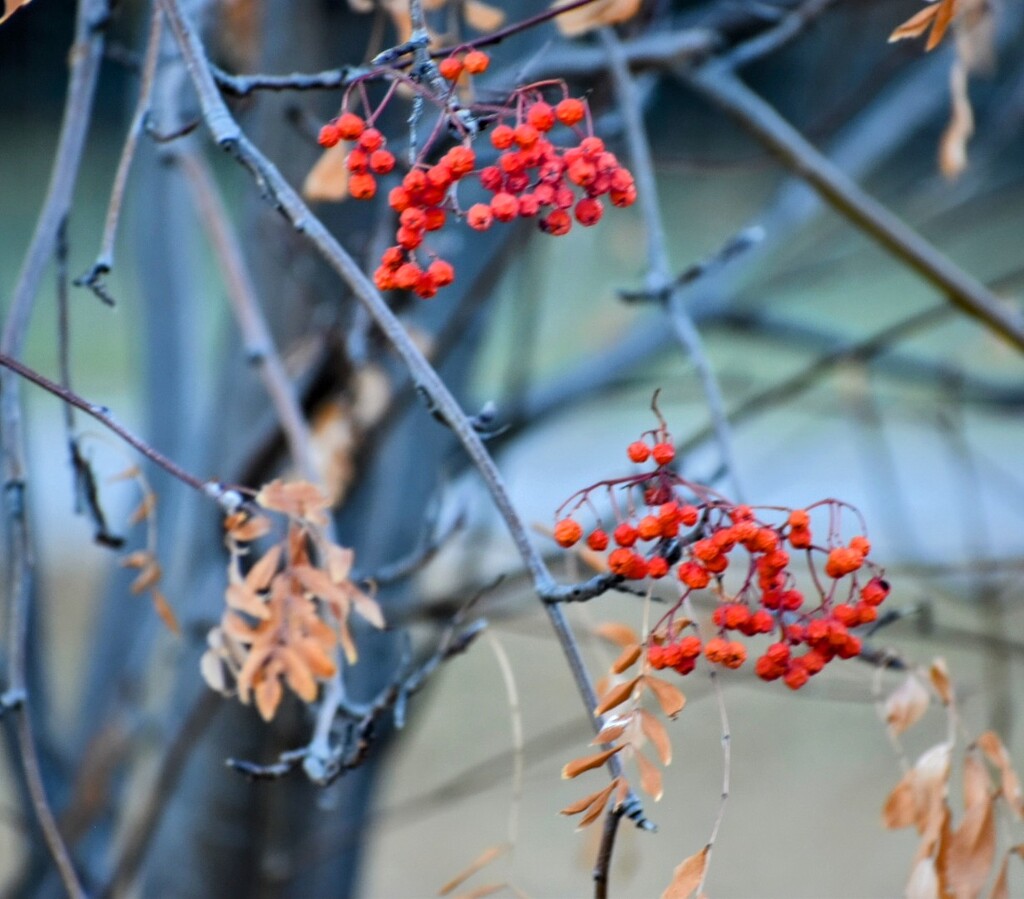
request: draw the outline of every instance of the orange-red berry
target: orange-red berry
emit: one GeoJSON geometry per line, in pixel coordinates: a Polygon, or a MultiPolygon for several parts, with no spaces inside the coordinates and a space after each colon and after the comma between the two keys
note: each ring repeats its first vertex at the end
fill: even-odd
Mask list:
{"type": "Polygon", "coordinates": [[[350,112],[346,112],[339,117],[335,123],[340,139],[352,141],[357,139],[362,133],[366,126],[363,118],[356,114],[350,112]]]}
{"type": "Polygon", "coordinates": [[[570,126],[577,124],[585,118],[585,105],[583,101],[575,98],[566,98],[559,102],[555,109],[555,114],[559,122],[565,125],[570,126]]]}
{"type": "Polygon", "coordinates": [[[669,464],[675,458],[675,450],[672,443],[662,442],[655,445],[652,451],[652,455],[656,463],[660,466],[669,464]]]}
{"type": "Polygon", "coordinates": [[[329,148],[338,144],[341,140],[341,136],[335,123],[328,123],[320,129],[318,137],[318,143],[325,148],[329,148]]]}
{"type": "Polygon", "coordinates": [[[493,220],[493,213],[489,205],[481,203],[477,203],[470,207],[466,216],[467,224],[475,230],[484,231],[491,227],[493,220]]]}
{"type": "Polygon", "coordinates": [[[650,457],[651,450],[648,444],[642,441],[636,441],[627,446],[627,454],[630,460],[636,463],[642,463],[650,457]]]}
{"type": "Polygon", "coordinates": [[[440,73],[446,80],[453,81],[457,80],[462,73],[464,67],[462,61],[453,55],[441,61],[438,65],[438,69],[440,73]]]}
{"type": "Polygon", "coordinates": [[[587,537],[587,544],[589,548],[595,551],[600,552],[604,551],[609,545],[609,539],[608,535],[604,530],[596,529],[587,537]]]}
{"type": "Polygon", "coordinates": [[[570,547],[576,543],[582,536],[582,529],[578,522],[571,518],[566,518],[557,522],[554,528],[554,538],[559,545],[563,547],[570,547]]]}
{"type": "Polygon", "coordinates": [[[467,73],[474,75],[480,74],[486,71],[490,62],[490,57],[485,52],[473,49],[463,57],[463,65],[467,73]]]}

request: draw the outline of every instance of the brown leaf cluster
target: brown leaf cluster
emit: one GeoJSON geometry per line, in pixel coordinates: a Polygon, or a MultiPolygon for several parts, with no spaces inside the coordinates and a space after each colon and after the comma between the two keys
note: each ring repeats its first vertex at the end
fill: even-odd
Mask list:
{"type": "MultiPolygon", "coordinates": [[[[949,800],[955,745],[952,738],[925,751],[889,794],[883,809],[883,824],[889,828],[916,827],[920,839],[905,892],[907,899],[975,899],[983,894],[988,883],[993,881],[992,899],[1008,897],[1008,853],[1001,857],[997,870],[997,803],[1002,800],[1016,819],[1023,813],[1020,782],[1000,738],[988,730],[966,749],[962,758],[963,811],[957,814],[949,800]],[[992,770],[999,774],[998,788],[992,778],[992,770]]],[[[900,734],[923,715],[929,699],[920,681],[912,674],[889,698],[885,706],[887,722],[893,734],[900,734]]],[[[956,722],[955,695],[944,661],[937,660],[928,671],[933,690],[946,707],[951,726],[956,722]]]]}
{"type": "MultiPolygon", "coordinates": [[[[613,756],[621,752],[636,762],[641,789],[657,802],[663,796],[663,778],[660,768],[641,750],[649,742],[663,766],[671,764],[672,749],[667,730],[659,717],[641,705],[642,694],[650,693],[665,716],[674,718],[685,705],[685,696],[674,685],[649,673],[645,663],[634,677],[618,682],[611,680],[626,673],[645,657],[641,638],[632,628],[617,622],[608,622],[595,627],[595,633],[622,649],[612,665],[594,713],[598,717],[612,713],[592,743],[604,747],[601,751],[572,760],[563,767],[562,776],[567,780],[602,766],[613,756]]],[[[583,814],[579,827],[586,827],[600,816],[615,788],[620,790],[620,803],[628,791],[628,783],[616,777],[607,788],[592,794],[562,810],[565,815],[583,814]]]]}
{"type": "Polygon", "coordinates": [[[242,559],[249,554],[248,544],[269,532],[270,522],[263,516],[233,515],[225,522],[230,558],[225,598],[227,606],[219,626],[208,635],[208,649],[201,662],[201,670],[210,687],[226,694],[234,692],[245,705],[253,701],[264,720],[272,720],[282,699],[285,686],[306,703],[316,700],[320,681],[335,675],[339,646],[350,663],[357,661],[357,650],[348,623],[353,610],[376,628],[385,626],[379,605],[351,581],[353,552],[328,541],[320,529],[328,503],[318,489],[305,482],[286,484],[277,480],[261,489],[256,501],[265,508],[287,514],[290,519],[284,539],[271,545],[243,574],[242,559]]]}
{"type": "Polygon", "coordinates": [[[700,851],[683,860],[675,869],[673,879],[662,895],[661,899],[689,899],[700,886],[703,881],[707,866],[710,849],[708,844],[700,851]]]}

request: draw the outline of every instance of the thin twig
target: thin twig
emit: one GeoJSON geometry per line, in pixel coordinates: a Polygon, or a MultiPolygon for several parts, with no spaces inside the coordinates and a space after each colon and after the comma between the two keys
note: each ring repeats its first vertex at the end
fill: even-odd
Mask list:
{"type": "MultiPolygon", "coordinates": [[[[160,0],[173,30],[197,92],[206,125],[218,146],[229,152],[250,172],[260,189],[299,233],[303,235],[346,283],[365,308],[408,369],[419,391],[430,402],[431,410],[453,431],[483,480],[529,572],[538,596],[544,599],[557,590],[557,584],[531,540],[489,452],[461,406],[359,266],[308,207],[269,159],[247,138],[224,103],[213,78],[202,43],[182,11],[179,0],[160,0]]],[[[546,601],[544,606],[573,675],[578,690],[595,728],[600,724],[592,713],[597,704],[596,692],[562,607],[546,601]]],[[[643,825],[646,821],[639,798],[632,794],[627,799],[628,815],[643,825]]],[[[613,778],[622,775],[622,763],[614,755],[608,764],[613,778]]]]}
{"type": "Polygon", "coordinates": [[[261,308],[258,295],[243,254],[240,243],[209,167],[198,153],[189,151],[174,155],[173,159],[181,165],[193,195],[193,201],[208,232],[222,271],[232,312],[242,336],[247,360],[256,368],[277,415],[286,439],[293,462],[304,478],[316,484],[321,479],[314,461],[310,432],[298,399],[261,308]]]}
{"type": "Polygon", "coordinates": [[[103,282],[103,277],[111,271],[114,263],[114,247],[123,204],[125,189],[140,135],[148,115],[151,94],[159,56],[163,16],[155,1],[152,10],[138,99],[122,150],[115,176],[106,216],[99,254],[92,267],[75,282],[76,286],[86,286],[104,303],[113,306],[114,300],[103,282]]]}
{"type": "Polygon", "coordinates": [[[619,823],[622,817],[623,809],[616,804],[607,811],[605,818],[601,841],[593,873],[595,899],[607,899],[611,862],[619,823]]]}
{"type": "Polygon", "coordinates": [[[620,111],[623,116],[632,165],[637,184],[638,202],[644,222],[648,251],[647,287],[652,293],[663,295],[665,308],[678,339],[691,359],[700,380],[722,463],[729,477],[733,496],[738,502],[743,500],[743,492],[736,462],[732,436],[719,383],[706,353],[698,330],[685,305],[679,284],[672,274],[668,251],[668,245],[661,212],[653,161],[636,84],[629,70],[621,43],[613,29],[606,27],[600,30],[601,42],[607,53],[620,111]]]}
{"type": "Polygon", "coordinates": [[[815,148],[766,101],[744,83],[727,65],[714,61],[691,71],[680,70],[679,75],[698,92],[740,124],[841,214],[946,295],[953,304],[1020,349],[1024,351],[1024,321],[983,284],[961,268],[883,205],[872,197],[815,148]]]}
{"type": "MultiPolygon", "coordinates": [[[[236,492],[213,480],[203,481],[183,469],[116,421],[107,407],[92,403],[74,392],[61,386],[40,373],[0,352],[0,368],[8,369],[20,377],[31,382],[95,419],[169,474],[186,485],[218,501],[223,505],[234,506],[240,502],[240,498],[230,496],[236,492]]],[[[12,492],[8,483],[8,493],[12,492]]]]}

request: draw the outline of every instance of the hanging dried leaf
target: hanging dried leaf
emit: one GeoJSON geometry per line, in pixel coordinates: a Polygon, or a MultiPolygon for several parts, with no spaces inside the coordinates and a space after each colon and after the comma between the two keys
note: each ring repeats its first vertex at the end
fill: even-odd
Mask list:
{"type": "Polygon", "coordinates": [[[1010,899],[1008,878],[1009,858],[1010,853],[1008,851],[1003,857],[998,874],[992,889],[989,899],[1010,899]]]}
{"type": "Polygon", "coordinates": [[[200,672],[208,686],[216,692],[226,695],[229,693],[227,673],[223,662],[217,651],[208,648],[200,659],[200,672]]]}
{"type": "Polygon", "coordinates": [[[914,825],[917,817],[913,785],[914,777],[914,770],[907,771],[890,793],[883,807],[882,819],[884,827],[888,829],[900,829],[914,825]]]}
{"type": "Polygon", "coordinates": [[[4,12],[2,16],[0,16],[0,24],[2,24],[21,7],[27,5],[30,0],[4,0],[4,12]]]}
{"type": "Polygon", "coordinates": [[[633,629],[624,624],[617,622],[604,622],[594,627],[594,634],[615,644],[624,649],[641,643],[639,636],[633,629]]]}
{"type": "Polygon", "coordinates": [[[139,569],[143,568],[151,562],[153,555],[149,552],[144,550],[139,550],[128,554],[122,558],[120,563],[122,567],[128,568],[139,569]]]}
{"type": "Polygon", "coordinates": [[[950,679],[947,665],[944,659],[940,657],[935,659],[929,669],[929,675],[934,689],[944,705],[948,705],[953,702],[954,695],[952,684],[950,679]]]}
{"type": "Polygon", "coordinates": [[[684,708],[686,701],[685,695],[677,688],[664,679],[649,674],[643,676],[643,682],[654,694],[663,711],[666,716],[673,718],[684,708]]]}
{"type": "Polygon", "coordinates": [[[896,28],[889,36],[888,42],[893,43],[904,39],[915,38],[925,33],[931,26],[939,10],[938,4],[933,4],[920,10],[896,28]]]}
{"type": "Polygon", "coordinates": [[[178,620],[174,612],[163,593],[157,589],[153,589],[151,596],[156,611],[166,627],[176,636],[180,636],[181,630],[178,620]]]}
{"type": "Polygon", "coordinates": [[[883,825],[894,830],[914,824],[922,834],[935,831],[945,813],[945,802],[951,765],[952,744],[942,743],[926,751],[903,777],[887,798],[883,811],[883,825]]]}
{"type": "Polygon", "coordinates": [[[624,747],[620,745],[590,756],[582,757],[569,762],[562,768],[562,779],[572,779],[585,772],[602,766],[614,755],[624,747]]]}
{"type": "Polygon", "coordinates": [[[941,899],[939,891],[939,883],[934,861],[930,858],[923,858],[914,867],[904,893],[905,899],[941,899]]]}
{"type": "Polygon", "coordinates": [[[599,716],[629,700],[642,676],[637,676],[631,680],[612,687],[602,699],[594,711],[594,716],[599,716]]]}
{"type": "Polygon", "coordinates": [[[346,157],[352,146],[350,142],[342,142],[324,150],[303,181],[302,194],[310,202],[341,202],[349,196],[349,173],[346,163],[346,157]]]}
{"type": "Polygon", "coordinates": [[[980,895],[990,873],[996,852],[996,832],[992,797],[985,797],[982,801],[974,804],[967,810],[961,823],[952,834],[945,852],[943,872],[945,876],[947,890],[960,899],[975,899],[980,895]]]}
{"type": "Polygon", "coordinates": [[[463,7],[464,18],[469,27],[480,32],[488,32],[495,31],[503,25],[506,17],[504,11],[479,0],[466,0],[463,7]]]}
{"type": "Polygon", "coordinates": [[[1019,820],[1024,814],[1024,801],[1022,797],[1021,781],[1013,767],[1010,757],[1004,745],[998,735],[992,731],[986,731],[978,737],[976,744],[993,764],[999,769],[1001,778],[1001,791],[1014,816],[1019,820]]]}
{"type": "Polygon", "coordinates": [[[276,674],[272,676],[267,676],[257,685],[254,692],[257,709],[262,718],[268,722],[272,720],[283,696],[283,690],[276,674]]]}
{"type": "Polygon", "coordinates": [[[139,595],[152,587],[159,582],[162,574],[160,565],[155,561],[150,561],[148,565],[144,568],[134,580],[130,586],[130,590],[133,595],[139,595]]]}
{"type": "Polygon", "coordinates": [[[657,802],[663,797],[663,783],[661,771],[642,752],[636,751],[635,758],[639,771],[641,788],[657,802]]]}
{"type": "Polygon", "coordinates": [[[494,883],[482,885],[474,888],[465,893],[459,895],[456,899],[485,899],[485,897],[494,895],[506,889],[507,884],[503,882],[501,883],[494,883]]]}
{"type": "Polygon", "coordinates": [[[991,783],[988,773],[975,750],[970,750],[965,757],[963,769],[963,783],[964,805],[965,810],[989,800],[991,796],[991,783]]]}
{"type": "Polygon", "coordinates": [[[245,578],[245,583],[250,589],[258,591],[264,590],[269,586],[271,579],[276,572],[281,558],[282,549],[280,544],[275,544],[251,567],[245,578]]]}
{"type": "Polygon", "coordinates": [[[602,809],[610,797],[612,792],[619,784],[620,778],[614,778],[605,788],[588,795],[561,810],[560,814],[570,816],[578,814],[591,807],[595,803],[599,802],[602,809]]]}
{"type": "Polygon", "coordinates": [[[704,878],[710,846],[705,846],[701,851],[689,857],[679,864],[674,870],[673,880],[662,894],[661,899],[688,899],[699,887],[704,878]]]}
{"type": "MultiPolygon", "coordinates": [[[[633,17],[641,8],[641,0],[596,0],[596,1],[565,13],[555,19],[560,31],[566,36],[574,37],[603,26],[619,24],[633,17]]],[[[553,4],[555,8],[566,5],[573,0],[558,0],[553,4]]]]}
{"type": "Polygon", "coordinates": [[[503,843],[486,848],[465,868],[438,890],[437,895],[444,896],[454,891],[473,875],[487,866],[506,852],[510,848],[508,843],[503,843]]]}
{"type": "Polygon", "coordinates": [[[613,664],[611,670],[617,674],[621,674],[633,665],[639,658],[643,648],[639,644],[634,644],[625,648],[613,664]]]}
{"type": "Polygon", "coordinates": [[[931,51],[941,42],[954,17],[958,0],[939,0],[938,5],[939,7],[935,16],[934,24],[925,47],[925,51],[931,51]]]}
{"type": "Polygon", "coordinates": [[[892,733],[898,735],[903,733],[923,716],[929,704],[929,695],[923,684],[915,675],[910,674],[892,693],[885,702],[886,721],[892,733]]]}
{"type": "Polygon", "coordinates": [[[577,825],[577,832],[581,831],[600,818],[604,813],[607,802],[607,798],[600,801],[595,800],[581,818],[577,825]]]}
{"type": "Polygon", "coordinates": [[[641,708],[640,713],[641,726],[644,734],[655,748],[663,765],[667,766],[671,763],[672,757],[671,743],[666,729],[661,721],[647,710],[641,708]]]}

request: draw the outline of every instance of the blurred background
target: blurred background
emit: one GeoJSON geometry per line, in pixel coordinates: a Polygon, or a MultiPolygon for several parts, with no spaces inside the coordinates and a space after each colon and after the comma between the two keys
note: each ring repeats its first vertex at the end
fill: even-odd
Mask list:
{"type": "MultiPolygon", "coordinates": [[[[26,386],[31,508],[39,570],[33,627],[33,705],[52,802],[89,888],[139,896],[430,896],[482,851],[515,835],[515,847],[464,886],[505,881],[531,897],[587,895],[599,827],[580,833],[557,810],[604,783],[602,773],[563,783],[561,765],[584,753],[592,735],[563,659],[500,519],[448,433],[421,408],[400,366],[343,288],[200,130],[169,145],[141,139],[110,276],[111,309],[82,287],[70,290],[72,385],[197,475],[256,486],[290,469],[285,444],[231,319],[220,262],[193,204],[180,157],[204,157],[228,206],[265,313],[310,420],[326,477],[338,479],[337,533],[370,573],[459,523],[430,564],[380,594],[392,631],[360,635],[365,660],[351,671],[354,694],[367,698],[393,675],[409,645],[425,653],[455,607],[503,578],[478,604],[490,634],[443,667],[411,704],[405,730],[382,733],[371,761],[324,791],[293,777],[256,786],[223,767],[227,756],[266,762],[309,739],[310,718],[296,701],[268,728],[251,709],[207,695],[196,662],[221,608],[225,559],[216,508],[154,470],[160,559],[183,635],[170,637],[86,517],[76,516],[63,413],[57,400],[26,386]],[[131,876],[111,883],[170,747],[190,727],[187,756],[131,876]],[[382,389],[373,414],[360,419],[367,372],[382,389]],[[501,665],[506,655],[516,688],[513,709],[501,665]]],[[[887,605],[900,614],[870,640],[913,664],[944,656],[957,683],[966,732],[996,729],[1019,761],[1024,496],[1021,355],[818,198],[764,147],[691,87],[685,60],[651,50],[632,57],[674,271],[712,260],[681,292],[731,414],[736,476],[751,504],[799,507],[833,495],[859,507],[893,590],[887,605]],[[719,251],[740,233],[743,248],[723,261],[719,251]]],[[[562,501],[582,486],[629,470],[623,448],[653,424],[649,403],[656,388],[688,477],[731,491],[695,365],[657,303],[622,300],[645,285],[649,233],[637,206],[557,240],[517,227],[445,237],[444,254],[458,262],[459,282],[431,303],[395,296],[394,306],[471,413],[493,401],[500,433],[489,442],[522,516],[560,577],[579,580],[592,571],[543,535],[562,501]]],[[[817,6],[797,38],[741,70],[742,78],[815,146],[956,263],[1020,311],[1024,193],[1024,15],[1016,3],[990,9],[995,63],[969,78],[975,127],[966,169],[954,180],[940,174],[936,154],[949,120],[955,38],[925,55],[921,41],[887,44],[889,33],[919,5],[841,1],[817,6]]],[[[903,677],[854,661],[834,666],[798,694],[755,679],[749,667],[722,678],[732,737],[732,790],[706,888],[712,897],[855,897],[900,895],[910,869],[917,836],[881,828],[881,804],[902,773],[875,706],[903,677]]],[[[75,4],[37,0],[0,26],[0,302],[6,311],[45,194],[63,107],[75,4]]],[[[703,847],[717,812],[722,775],[719,709],[700,670],[681,683],[690,702],[669,730],[676,750],[661,803],[647,803],[657,835],[623,826],[612,872],[612,896],[659,896],[678,861],[703,847]]],[[[390,16],[338,0],[194,2],[215,60],[230,71],[312,71],[358,61],[393,40],[390,16]]],[[[68,272],[75,278],[94,263],[118,158],[135,101],[149,5],[127,1],[112,18],[68,230],[68,272]]],[[[550,24],[496,45],[480,99],[499,98],[510,84],[569,70],[574,93],[587,92],[601,132],[624,161],[630,159],[600,38],[566,39],[550,24]]],[[[619,31],[623,45],[714,32],[719,54],[763,34],[800,6],[797,2],[652,2],[619,31]]],[[[337,111],[337,92],[261,93],[232,102],[241,124],[298,186],[318,157],[314,128],[337,111]]],[[[0,890],[11,896],[52,895],[59,888],[23,796],[11,738],[0,763],[0,890]]],[[[136,549],[146,535],[126,522],[139,497],[133,485],[108,481],[134,458],[90,422],[80,421],[111,525],[136,549]]],[[[391,218],[384,203],[315,206],[340,241],[371,271],[391,218]]],[[[642,600],[613,594],[567,610],[595,677],[608,668],[616,650],[592,634],[602,621],[642,625],[642,600]]],[[[154,127],[164,134],[196,119],[196,102],[168,43],[151,104],[154,127]]],[[[24,359],[50,376],[58,370],[56,270],[39,289],[24,359]]],[[[905,740],[911,759],[943,737],[946,718],[936,709],[905,740]]],[[[398,135],[407,112],[399,102],[384,121],[398,135]]],[[[543,7],[497,2],[513,20],[543,7]]],[[[1011,870],[1012,894],[1024,893],[1024,872],[1011,870]]]]}

